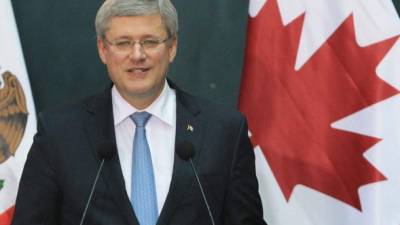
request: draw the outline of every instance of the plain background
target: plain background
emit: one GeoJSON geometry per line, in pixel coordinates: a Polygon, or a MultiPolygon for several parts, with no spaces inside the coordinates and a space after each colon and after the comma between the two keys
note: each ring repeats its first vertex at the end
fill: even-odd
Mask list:
{"type": "MultiPolygon", "coordinates": [[[[105,67],[101,62],[97,54],[94,22],[96,11],[104,0],[92,0],[88,1],[76,0],[61,1],[47,0],[28,1],[24,0],[12,0],[14,10],[37,111],[39,112],[46,107],[85,96],[105,88],[110,84],[105,67]]],[[[180,27],[179,35],[178,54],[168,76],[173,80],[183,89],[195,95],[201,96],[232,107],[236,107],[239,92],[247,25],[248,0],[172,0],[178,11],[180,27]]],[[[393,0],[399,12],[400,6],[400,0],[393,0]]]]}

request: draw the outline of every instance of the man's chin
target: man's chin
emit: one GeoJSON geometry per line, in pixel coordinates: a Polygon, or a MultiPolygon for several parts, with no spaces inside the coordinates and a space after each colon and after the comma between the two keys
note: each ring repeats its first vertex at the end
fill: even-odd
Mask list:
{"type": "Polygon", "coordinates": [[[120,93],[125,97],[131,99],[144,99],[142,100],[149,99],[156,99],[160,94],[162,90],[162,87],[155,88],[145,87],[141,86],[143,87],[130,87],[126,89],[125,88],[124,94],[120,93]]]}

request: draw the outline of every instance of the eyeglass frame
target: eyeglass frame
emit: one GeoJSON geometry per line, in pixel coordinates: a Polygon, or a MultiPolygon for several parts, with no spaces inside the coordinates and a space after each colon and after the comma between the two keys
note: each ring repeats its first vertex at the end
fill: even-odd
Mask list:
{"type": "Polygon", "coordinates": [[[118,46],[118,41],[112,41],[108,40],[104,35],[102,38],[106,43],[110,45],[115,47],[119,52],[123,53],[127,53],[132,50],[132,48],[136,45],[134,44],[139,44],[141,49],[142,49],[145,51],[146,51],[157,48],[157,47],[171,39],[173,36],[174,35],[169,35],[167,38],[163,39],[150,39],[136,40],[138,41],[132,40],[125,40],[120,42],[125,42],[129,43],[129,47],[128,47],[125,49],[120,49],[125,47],[118,46]],[[154,46],[147,46],[146,48],[146,42],[151,45],[152,44],[154,44],[154,46]]]}

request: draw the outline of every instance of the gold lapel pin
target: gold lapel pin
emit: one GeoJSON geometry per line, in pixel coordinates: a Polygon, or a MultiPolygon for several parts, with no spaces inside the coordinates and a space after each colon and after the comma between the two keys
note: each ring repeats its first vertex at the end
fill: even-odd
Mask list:
{"type": "Polygon", "coordinates": [[[192,125],[188,124],[186,130],[192,132],[194,131],[194,129],[192,125]]]}

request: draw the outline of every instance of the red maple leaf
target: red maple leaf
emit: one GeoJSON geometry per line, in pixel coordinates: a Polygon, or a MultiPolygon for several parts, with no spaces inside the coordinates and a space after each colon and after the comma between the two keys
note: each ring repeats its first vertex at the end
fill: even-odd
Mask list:
{"type": "Polygon", "coordinates": [[[357,192],[360,186],[387,179],[363,157],[363,153],[380,140],[376,138],[335,129],[330,126],[333,122],[398,93],[398,91],[380,79],[375,72],[377,65],[395,42],[397,37],[365,47],[360,47],[355,40],[353,19],[351,15],[304,65],[298,71],[294,70],[295,61],[304,19],[304,15],[298,18],[285,27],[282,23],[276,0],[269,0],[256,18],[250,18],[243,79],[241,89],[239,108],[248,118],[253,144],[260,146],[286,199],[289,200],[295,186],[301,184],[328,195],[361,210],[361,203],[357,192]]]}

